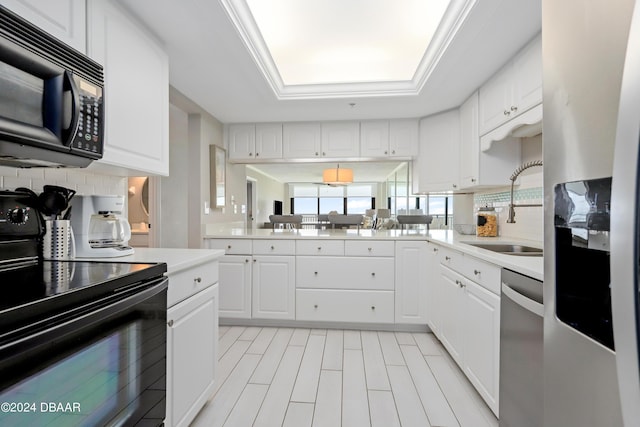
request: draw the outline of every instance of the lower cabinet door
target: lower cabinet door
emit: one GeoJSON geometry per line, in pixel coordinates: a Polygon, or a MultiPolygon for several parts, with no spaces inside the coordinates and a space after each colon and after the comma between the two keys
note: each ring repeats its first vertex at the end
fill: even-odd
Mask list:
{"type": "Polygon", "coordinates": [[[456,273],[445,266],[440,265],[441,279],[440,294],[441,298],[440,327],[440,337],[441,341],[452,357],[460,366],[463,366],[463,349],[464,337],[463,332],[465,315],[464,310],[465,296],[464,292],[465,280],[462,276],[456,273]]]}
{"type": "Polygon", "coordinates": [[[426,279],[429,268],[428,264],[427,241],[397,241],[396,245],[395,268],[395,323],[401,323],[423,324],[427,323],[427,305],[428,291],[426,279]]]}
{"type": "Polygon", "coordinates": [[[216,284],[168,309],[167,316],[168,325],[167,334],[167,410],[165,426],[170,427],[188,426],[210,397],[214,390],[217,361],[218,327],[218,285],[216,284]]]}
{"type": "Polygon", "coordinates": [[[220,298],[219,307],[219,311],[220,317],[227,318],[251,318],[251,291],[252,283],[251,279],[252,263],[252,257],[248,255],[224,255],[219,262],[219,294],[220,298]]]}
{"type": "Polygon", "coordinates": [[[266,319],[295,319],[295,256],[254,256],[252,274],[252,317],[266,319]]]}
{"type": "Polygon", "coordinates": [[[312,289],[297,289],[296,294],[296,320],[377,323],[394,323],[394,291],[337,290],[312,289]]]}
{"type": "Polygon", "coordinates": [[[471,281],[466,281],[466,295],[464,313],[465,324],[464,337],[464,370],[466,375],[495,414],[498,415],[499,381],[500,311],[500,297],[471,281]]]}

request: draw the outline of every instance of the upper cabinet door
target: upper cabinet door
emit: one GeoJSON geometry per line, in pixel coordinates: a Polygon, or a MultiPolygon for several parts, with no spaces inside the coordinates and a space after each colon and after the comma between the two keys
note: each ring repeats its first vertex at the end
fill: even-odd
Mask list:
{"type": "Polygon", "coordinates": [[[397,120],[391,120],[389,126],[389,155],[392,157],[413,157],[417,156],[419,151],[418,148],[419,123],[417,119],[399,119],[397,120]]]}
{"type": "Polygon", "coordinates": [[[66,43],[82,53],[86,53],[86,7],[85,0],[2,0],[2,5],[16,13],[60,40],[66,43]]]}
{"type": "Polygon", "coordinates": [[[320,123],[285,123],[283,126],[283,158],[287,159],[310,158],[321,158],[321,130],[320,123]]]}
{"type": "Polygon", "coordinates": [[[479,126],[481,135],[495,128],[509,120],[511,113],[511,107],[513,103],[513,91],[512,66],[510,62],[480,88],[479,105],[479,126]]]}
{"type": "Polygon", "coordinates": [[[418,188],[419,192],[448,191],[459,190],[459,171],[460,123],[458,110],[452,110],[430,116],[420,120],[420,153],[418,157],[418,161],[413,163],[418,169],[417,174],[418,188]]]}
{"type": "Polygon", "coordinates": [[[542,66],[541,37],[537,37],[518,54],[514,60],[514,102],[518,109],[518,113],[522,113],[539,104],[542,100],[542,66]]]}
{"type": "Polygon", "coordinates": [[[255,155],[255,149],[256,127],[252,124],[234,124],[228,126],[228,144],[229,160],[246,159],[254,160],[255,155]]]}
{"type": "Polygon", "coordinates": [[[168,56],[156,38],[113,0],[89,0],[88,5],[88,54],[105,66],[105,97],[106,125],[104,155],[97,163],[121,170],[128,174],[146,174],[169,175],[168,117],[169,101],[168,56]]]}
{"type": "Polygon", "coordinates": [[[283,129],[282,124],[277,123],[275,124],[257,124],[255,128],[255,160],[266,159],[282,159],[282,151],[283,129]]]}
{"type": "Polygon", "coordinates": [[[460,184],[462,188],[469,188],[478,185],[479,171],[479,162],[480,142],[478,130],[478,92],[476,91],[460,108],[460,184]]]}
{"type": "Polygon", "coordinates": [[[349,157],[358,157],[360,154],[359,140],[360,136],[360,131],[359,122],[326,122],[321,124],[322,148],[322,157],[332,158],[349,157]]]}
{"type": "Polygon", "coordinates": [[[360,123],[360,153],[362,157],[385,157],[389,156],[389,120],[378,120],[376,121],[364,121],[360,123]]]}

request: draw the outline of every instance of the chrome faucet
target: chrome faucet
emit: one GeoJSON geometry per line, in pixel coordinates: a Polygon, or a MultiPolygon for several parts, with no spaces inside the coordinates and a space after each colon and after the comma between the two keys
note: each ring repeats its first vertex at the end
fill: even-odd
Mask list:
{"type": "Polygon", "coordinates": [[[538,160],[525,163],[516,169],[510,177],[511,183],[510,199],[509,210],[509,214],[506,223],[515,223],[515,207],[539,207],[544,206],[541,204],[521,204],[515,205],[513,201],[514,201],[514,185],[515,181],[520,174],[525,170],[532,167],[537,166],[543,166],[543,162],[541,160],[538,160]]]}

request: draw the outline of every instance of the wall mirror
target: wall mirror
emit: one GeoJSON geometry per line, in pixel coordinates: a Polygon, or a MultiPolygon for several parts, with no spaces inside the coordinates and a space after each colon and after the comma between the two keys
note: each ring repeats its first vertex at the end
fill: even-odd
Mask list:
{"type": "Polygon", "coordinates": [[[226,150],[216,145],[210,145],[210,197],[212,205],[217,208],[225,206],[226,192],[226,150]]]}

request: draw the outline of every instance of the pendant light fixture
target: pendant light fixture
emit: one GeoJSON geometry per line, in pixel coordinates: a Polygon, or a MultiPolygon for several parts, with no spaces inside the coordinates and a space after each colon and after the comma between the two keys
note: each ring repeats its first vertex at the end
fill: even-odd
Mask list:
{"type": "Polygon", "coordinates": [[[353,170],[351,169],[340,168],[338,163],[337,168],[327,169],[323,170],[323,183],[331,185],[340,185],[349,184],[353,182],[353,170]]]}

